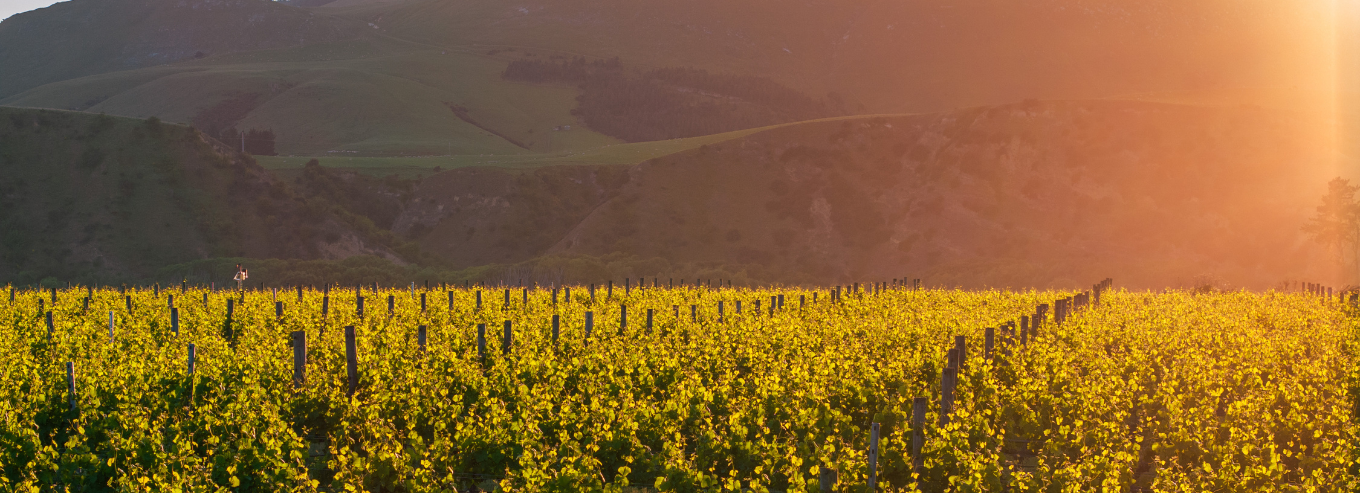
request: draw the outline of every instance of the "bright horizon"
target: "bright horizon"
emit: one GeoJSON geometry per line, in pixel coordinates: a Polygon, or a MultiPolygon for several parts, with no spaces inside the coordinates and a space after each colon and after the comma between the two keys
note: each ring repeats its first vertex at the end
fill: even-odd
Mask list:
{"type": "Polygon", "coordinates": [[[51,0],[0,0],[0,20],[6,19],[16,14],[22,13],[38,9],[47,7],[60,2],[55,2],[51,0]]]}

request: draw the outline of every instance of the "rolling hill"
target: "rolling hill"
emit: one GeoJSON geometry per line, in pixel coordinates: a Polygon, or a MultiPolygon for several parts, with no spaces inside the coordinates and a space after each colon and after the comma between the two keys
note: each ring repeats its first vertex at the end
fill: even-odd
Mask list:
{"type": "Polygon", "coordinates": [[[462,264],[525,261],[539,254],[597,256],[615,254],[680,263],[748,266],[752,277],[849,281],[921,278],[937,286],[1065,286],[1108,273],[1130,286],[1163,286],[1207,276],[1237,286],[1270,287],[1285,279],[1335,274],[1329,255],[1305,239],[1299,229],[1336,170],[1328,135],[1298,115],[1246,107],[1209,108],[1157,103],[1038,101],[914,116],[873,117],[785,126],[628,166],[626,183],[603,186],[583,169],[554,175],[482,168],[449,170],[421,183],[398,221],[400,233],[418,239],[424,250],[462,264]],[[562,234],[584,204],[593,202],[588,215],[562,234]],[[562,238],[539,253],[534,249],[560,233],[562,238]],[[571,208],[554,205],[574,196],[571,208]]]}
{"type": "Polygon", "coordinates": [[[31,283],[50,277],[89,283],[142,278],[166,265],[213,257],[336,259],[359,255],[383,256],[399,261],[381,237],[351,225],[333,204],[299,195],[247,157],[189,128],[160,122],[73,112],[0,108],[0,199],[0,277],[18,283],[31,283]]]}
{"type": "MultiPolygon", "coordinates": [[[[0,25],[0,66],[6,66],[0,104],[80,110],[188,123],[227,100],[250,99],[232,125],[275,131],[279,154],[301,156],[523,155],[589,149],[667,132],[630,133],[632,120],[590,123],[584,103],[607,108],[627,101],[598,101],[590,94],[624,94],[578,82],[537,83],[506,79],[505,70],[514,61],[619,60],[635,74],[694,69],[725,76],[756,78],[798,92],[841,113],[929,112],[1031,99],[1111,98],[1315,109],[1330,105],[1332,51],[1326,28],[1328,2],[1105,0],[862,2],[543,0],[506,3],[495,0],[341,0],[306,8],[266,1],[75,0],[8,19],[0,25]]],[[[688,105],[727,101],[738,111],[743,105],[733,94],[707,94],[679,84],[633,84],[688,105]]],[[[719,110],[693,113],[709,120],[731,113],[719,110]]]]}

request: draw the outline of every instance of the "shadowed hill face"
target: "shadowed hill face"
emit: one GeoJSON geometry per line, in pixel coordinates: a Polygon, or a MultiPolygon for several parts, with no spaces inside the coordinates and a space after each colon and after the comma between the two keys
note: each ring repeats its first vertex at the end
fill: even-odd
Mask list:
{"type": "Polygon", "coordinates": [[[383,248],[369,248],[354,230],[336,219],[329,208],[300,199],[247,157],[239,155],[185,127],[140,120],[67,112],[0,108],[0,221],[0,277],[26,284],[47,276],[92,281],[144,276],[165,265],[209,257],[242,256],[261,258],[334,258],[360,254],[384,254],[383,248]]]}
{"type": "Polygon", "coordinates": [[[554,247],[553,252],[591,254],[621,252],[682,262],[725,262],[767,265],[828,280],[854,281],[920,277],[933,284],[976,286],[1079,286],[1081,281],[1112,276],[1131,286],[1160,286],[1209,274],[1237,286],[1268,287],[1284,279],[1331,274],[1325,252],[1311,247],[1300,231],[1332,169],[1322,131],[1294,118],[1262,110],[1196,108],[1156,104],[1055,102],[1012,105],[923,116],[809,124],[775,130],[643,163],[630,172],[631,181],[554,247]]]}
{"type": "Polygon", "coordinates": [[[0,23],[0,66],[7,68],[0,80],[0,98],[46,83],[100,73],[137,68],[226,53],[323,43],[356,36],[359,30],[352,23],[263,0],[71,0],[46,8],[13,16],[0,23]]]}

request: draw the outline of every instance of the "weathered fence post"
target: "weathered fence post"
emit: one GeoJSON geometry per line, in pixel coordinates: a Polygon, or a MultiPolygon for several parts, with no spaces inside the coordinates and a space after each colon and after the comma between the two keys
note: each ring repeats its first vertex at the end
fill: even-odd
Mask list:
{"type": "Polygon", "coordinates": [[[193,376],[196,370],[196,344],[190,343],[187,348],[187,361],[186,366],[188,376],[193,376]]]}
{"type": "Polygon", "coordinates": [[[823,466],[819,466],[819,488],[822,493],[831,493],[834,489],[838,474],[836,470],[823,466]]]}
{"type": "Polygon", "coordinates": [[[502,355],[508,355],[512,347],[513,339],[512,322],[506,319],[503,324],[502,349],[502,355]]]}
{"type": "Polygon", "coordinates": [[[585,311],[585,317],[584,336],[587,341],[589,340],[593,327],[593,311],[585,311]]]}
{"type": "Polygon", "coordinates": [[[486,342],[485,338],[486,330],[486,323],[479,323],[477,326],[477,344],[479,361],[485,366],[487,356],[486,353],[486,342]]]}
{"type": "Polygon", "coordinates": [[[967,353],[966,348],[966,336],[960,335],[955,336],[955,347],[957,354],[957,368],[963,369],[966,368],[967,363],[966,356],[967,353]]]}
{"type": "Polygon", "coordinates": [[[877,475],[877,465],[879,453],[879,438],[880,424],[876,422],[872,422],[870,428],[870,436],[867,462],[868,460],[868,470],[867,491],[871,493],[876,491],[877,475]]]}
{"type": "Polygon", "coordinates": [[[955,386],[957,378],[957,368],[953,367],[946,367],[942,373],[941,392],[941,405],[939,419],[939,426],[944,426],[948,424],[950,415],[952,412],[955,386]]]}
{"type": "Polygon", "coordinates": [[[985,329],[984,340],[984,359],[988,360],[992,359],[994,345],[995,327],[988,327],[985,329]]]}
{"type": "Polygon", "coordinates": [[[427,325],[421,325],[418,327],[417,338],[419,349],[420,354],[423,355],[426,353],[426,349],[428,334],[428,329],[427,325]]]}
{"type": "Polygon", "coordinates": [[[924,431],[926,414],[928,403],[927,397],[917,397],[913,399],[911,427],[912,425],[912,433],[911,456],[913,460],[913,469],[918,475],[924,473],[923,468],[924,458],[922,452],[924,441],[924,431]]]}
{"type": "Polygon", "coordinates": [[[66,364],[66,373],[68,388],[68,399],[69,407],[72,411],[76,409],[75,379],[74,372],[74,363],[69,360],[66,364]]]}
{"type": "Polygon", "coordinates": [[[293,367],[294,365],[294,385],[295,389],[299,389],[303,387],[305,383],[305,376],[306,356],[307,352],[305,331],[298,330],[291,333],[294,356],[293,367]]]}
{"type": "Polygon", "coordinates": [[[345,332],[346,355],[348,384],[347,393],[347,397],[352,397],[357,390],[359,376],[357,364],[357,354],[355,326],[346,326],[345,332]]]}
{"type": "Polygon", "coordinates": [[[179,317],[178,308],[170,308],[171,323],[171,327],[174,335],[179,336],[179,317]]]}
{"type": "Polygon", "coordinates": [[[558,343],[560,330],[560,315],[554,314],[552,317],[552,341],[556,347],[558,343]]]}
{"type": "Polygon", "coordinates": [[[654,313],[654,309],[649,308],[647,311],[646,334],[650,336],[652,334],[654,313]]]}

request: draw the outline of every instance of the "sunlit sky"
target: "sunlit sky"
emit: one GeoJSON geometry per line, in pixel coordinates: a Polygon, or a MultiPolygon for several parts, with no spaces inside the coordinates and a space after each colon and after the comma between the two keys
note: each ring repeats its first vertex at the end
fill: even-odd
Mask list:
{"type": "Polygon", "coordinates": [[[7,18],[15,14],[32,10],[49,6],[55,2],[51,0],[0,0],[0,19],[7,18]]]}

